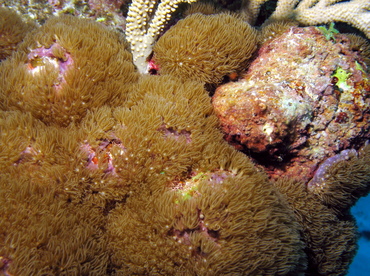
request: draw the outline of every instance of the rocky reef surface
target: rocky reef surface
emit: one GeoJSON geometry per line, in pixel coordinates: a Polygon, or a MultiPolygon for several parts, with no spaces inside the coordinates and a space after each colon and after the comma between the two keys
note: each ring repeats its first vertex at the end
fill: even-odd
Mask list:
{"type": "Polygon", "coordinates": [[[300,175],[304,181],[310,180],[319,165],[325,160],[346,149],[357,149],[369,139],[369,102],[370,84],[365,59],[355,49],[350,37],[343,35],[336,35],[330,38],[326,37],[320,29],[315,27],[293,27],[282,35],[265,43],[258,51],[258,57],[254,60],[241,80],[218,87],[213,98],[213,105],[226,135],[225,139],[239,149],[253,156],[257,162],[265,167],[272,178],[300,175]]]}

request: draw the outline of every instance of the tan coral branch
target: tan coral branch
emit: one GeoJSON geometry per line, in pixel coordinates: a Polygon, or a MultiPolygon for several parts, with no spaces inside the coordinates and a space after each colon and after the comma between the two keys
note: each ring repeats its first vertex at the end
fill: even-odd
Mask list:
{"type": "Polygon", "coordinates": [[[354,0],[346,2],[342,2],[338,3],[338,0],[280,0],[277,4],[276,10],[271,16],[269,20],[279,20],[288,18],[292,18],[305,25],[313,25],[327,23],[337,21],[344,22],[352,25],[362,31],[366,36],[370,38],[370,0],[354,0]]]}
{"type": "Polygon", "coordinates": [[[155,42],[165,25],[171,17],[171,15],[177,8],[179,3],[185,2],[188,3],[194,2],[197,0],[162,0],[158,5],[155,11],[153,11],[158,1],[154,0],[147,1],[141,0],[133,0],[129,8],[127,20],[126,31],[127,39],[130,43],[133,56],[134,62],[138,69],[142,73],[147,73],[147,64],[146,60],[151,53],[155,42]]]}

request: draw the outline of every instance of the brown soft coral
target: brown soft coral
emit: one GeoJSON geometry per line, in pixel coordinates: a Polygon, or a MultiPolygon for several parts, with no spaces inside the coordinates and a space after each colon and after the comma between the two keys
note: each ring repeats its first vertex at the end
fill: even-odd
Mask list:
{"type": "Polygon", "coordinates": [[[48,126],[26,113],[18,111],[2,111],[0,123],[1,136],[4,156],[1,160],[3,193],[0,199],[6,207],[1,216],[8,218],[3,221],[2,257],[10,261],[7,271],[31,274],[38,270],[53,273],[88,273],[87,265],[91,265],[102,276],[107,265],[107,251],[111,249],[114,253],[112,268],[127,273],[155,273],[159,271],[175,275],[183,272],[212,274],[217,273],[260,272],[281,275],[291,272],[299,272],[304,268],[297,264],[305,260],[298,224],[283,199],[268,182],[265,175],[257,172],[250,160],[225,143],[217,128],[217,120],[212,110],[209,98],[201,83],[191,81],[183,82],[167,76],[150,76],[140,80],[125,106],[115,108],[104,106],[88,112],[78,125],[71,124],[67,128],[48,126]],[[18,206],[25,212],[34,211],[27,218],[23,215],[10,217],[18,206]],[[85,248],[71,236],[70,232],[77,232],[79,241],[89,245],[85,248]],[[14,252],[9,239],[12,235],[19,249],[14,252]],[[30,225],[31,232],[25,232],[22,225],[30,225]],[[63,251],[54,248],[55,243],[62,244],[63,251]],[[109,225],[103,226],[106,215],[109,219],[109,225]],[[18,230],[8,227],[8,223],[16,225],[18,230]],[[21,187],[26,194],[16,193],[21,187]],[[258,262],[246,261],[258,257],[258,262]],[[152,267],[145,267],[148,262],[140,260],[148,260],[152,267]],[[13,206],[9,204],[12,200],[18,203],[13,206]],[[138,245],[144,249],[137,253],[138,245]],[[65,254],[71,257],[67,260],[63,259],[65,254]],[[106,237],[113,242],[107,245],[106,237]],[[263,252],[254,250],[258,246],[263,252]],[[38,234],[44,238],[38,241],[38,234]],[[54,259],[49,256],[56,252],[54,259]],[[32,266],[27,264],[34,259],[32,266]]]}
{"type": "Polygon", "coordinates": [[[132,185],[129,199],[109,213],[108,235],[112,240],[111,246],[114,251],[113,262],[118,271],[126,275],[133,274],[154,275],[159,272],[167,275],[196,274],[209,275],[235,273],[284,275],[290,272],[300,273],[304,268],[305,257],[298,224],[293,218],[293,214],[281,197],[269,183],[265,175],[257,171],[250,160],[226,144],[218,130],[216,118],[212,110],[209,98],[201,83],[190,81],[182,82],[175,78],[167,76],[150,76],[140,80],[135,92],[130,95],[126,108],[118,108],[113,115],[120,123],[114,133],[125,148],[122,160],[117,160],[115,167],[118,175],[126,175],[132,185]],[[249,262],[253,259],[259,259],[255,262],[249,262]]]}
{"type": "Polygon", "coordinates": [[[357,249],[357,243],[356,223],[352,216],[347,211],[344,215],[339,215],[331,209],[324,205],[318,197],[309,192],[304,184],[298,181],[285,179],[280,179],[274,183],[280,192],[285,195],[290,207],[294,210],[295,216],[298,221],[303,228],[303,235],[306,246],[306,251],[308,258],[308,267],[305,275],[345,275],[357,249]]]}
{"type": "Polygon", "coordinates": [[[139,78],[132,62],[132,57],[127,49],[127,45],[121,35],[95,22],[76,18],[71,16],[61,16],[50,19],[39,29],[28,36],[20,46],[16,54],[3,62],[0,67],[0,76],[3,80],[0,90],[1,110],[20,110],[24,112],[31,112],[33,116],[48,124],[53,124],[65,126],[72,122],[79,122],[88,109],[107,104],[114,106],[122,104],[131,86],[139,78]]]}
{"type": "Polygon", "coordinates": [[[201,81],[207,83],[218,83],[228,74],[245,69],[248,62],[257,47],[257,31],[241,19],[234,15],[226,13],[213,15],[193,14],[180,21],[163,35],[158,41],[154,48],[154,58],[160,68],[160,74],[170,74],[183,79],[189,79],[201,81]]]}
{"type": "Polygon", "coordinates": [[[300,234],[300,227],[286,203],[267,180],[265,176],[250,168],[251,164],[249,160],[223,143],[211,143],[206,151],[212,154],[202,160],[203,164],[185,177],[170,178],[162,183],[163,187],[149,196],[142,196],[130,199],[125,206],[120,206],[111,212],[108,232],[112,240],[112,247],[115,252],[113,259],[115,266],[120,267],[119,271],[125,275],[139,274],[144,275],[155,275],[159,273],[166,275],[256,275],[298,275],[304,271],[306,259],[300,234]]]}
{"type": "Polygon", "coordinates": [[[18,45],[24,38],[28,32],[35,28],[35,24],[30,22],[24,22],[20,16],[15,12],[5,8],[0,7],[0,61],[8,57],[17,49],[18,45]]]}
{"type": "Polygon", "coordinates": [[[1,209],[0,232],[0,275],[90,275],[93,271],[97,275],[104,275],[107,269],[109,257],[106,238],[103,233],[104,218],[100,213],[99,209],[91,205],[84,205],[68,202],[66,195],[56,190],[52,183],[56,179],[44,179],[44,184],[25,176],[16,179],[8,174],[0,174],[0,201],[1,209]]]}
{"type": "Polygon", "coordinates": [[[369,193],[370,189],[370,145],[365,145],[358,153],[354,150],[346,150],[326,160],[318,169],[315,176],[308,184],[309,191],[318,196],[325,205],[340,213],[347,212],[349,208],[353,206],[361,196],[365,196],[369,193]]]}
{"type": "MultiPolygon", "coordinates": [[[[187,71],[173,71],[182,76],[167,75],[138,77],[125,43],[119,35],[93,22],[63,16],[51,20],[26,40],[19,51],[0,65],[0,153],[0,203],[2,207],[0,225],[0,274],[117,275],[316,275],[345,274],[356,248],[355,224],[348,212],[349,206],[369,191],[369,145],[359,153],[328,168],[324,188],[308,190],[304,185],[296,181],[281,179],[274,183],[269,182],[267,175],[257,169],[250,159],[224,142],[204,82],[217,83],[223,75],[238,69],[251,53],[232,59],[235,52],[224,44],[210,48],[214,54],[221,49],[226,52],[225,60],[216,59],[217,69],[211,67],[214,56],[202,61],[208,72],[195,66],[187,68],[201,82],[192,80],[187,71]]],[[[235,18],[228,14],[207,16],[195,14],[187,18],[216,21],[221,18],[235,22],[235,18]]],[[[214,27],[226,31],[219,21],[214,27]]],[[[193,50],[202,52],[198,43],[193,50]]]]}

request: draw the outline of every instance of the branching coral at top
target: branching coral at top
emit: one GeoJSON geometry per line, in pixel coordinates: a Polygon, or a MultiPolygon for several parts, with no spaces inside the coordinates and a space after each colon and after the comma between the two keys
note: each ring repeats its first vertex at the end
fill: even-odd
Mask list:
{"type": "Polygon", "coordinates": [[[127,39],[130,43],[133,56],[134,62],[138,69],[142,73],[147,73],[147,64],[146,60],[151,53],[155,42],[158,36],[170,18],[172,13],[176,10],[178,4],[184,2],[189,3],[197,1],[195,0],[164,0],[159,3],[155,0],[133,0],[131,6],[130,4],[127,20],[126,31],[127,39]]]}
{"type": "MultiPolygon", "coordinates": [[[[352,25],[362,31],[366,36],[370,38],[370,0],[351,0],[343,3],[341,0],[278,0],[276,9],[269,19],[269,21],[292,19],[306,25],[313,25],[332,22],[336,21],[345,22],[352,25]]],[[[260,6],[268,0],[245,0],[243,3],[243,8],[244,12],[248,13],[251,23],[255,20],[259,12],[260,6]]]]}

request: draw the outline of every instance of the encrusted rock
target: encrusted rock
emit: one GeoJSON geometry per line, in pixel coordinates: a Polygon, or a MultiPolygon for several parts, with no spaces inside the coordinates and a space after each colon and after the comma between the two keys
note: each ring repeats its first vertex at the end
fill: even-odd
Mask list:
{"type": "Polygon", "coordinates": [[[267,169],[272,177],[300,175],[307,181],[311,177],[318,164],[342,150],[361,146],[369,137],[369,98],[370,84],[364,57],[351,48],[349,39],[344,35],[334,35],[327,39],[319,28],[313,27],[300,28],[292,27],[282,35],[264,44],[243,79],[237,82],[225,84],[217,89],[213,99],[213,104],[220,121],[227,140],[238,148],[250,154],[261,164],[269,164],[267,169]]]}

